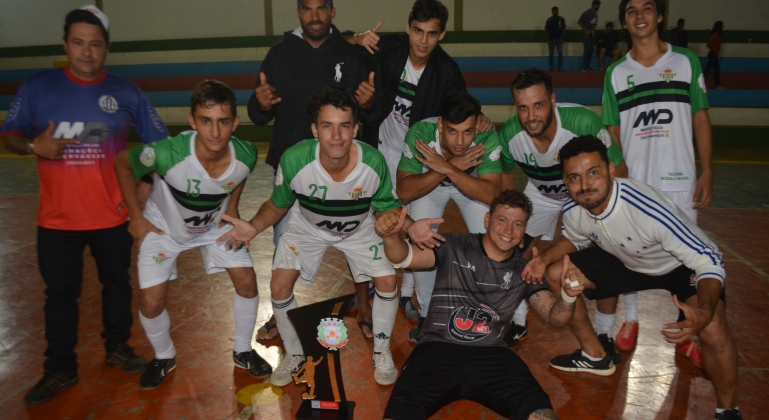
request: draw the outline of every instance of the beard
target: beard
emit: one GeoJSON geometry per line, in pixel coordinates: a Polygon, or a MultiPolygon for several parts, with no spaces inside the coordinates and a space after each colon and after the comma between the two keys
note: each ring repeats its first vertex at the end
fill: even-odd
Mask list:
{"type": "Polygon", "coordinates": [[[309,39],[316,41],[322,40],[329,35],[330,31],[330,24],[320,21],[311,21],[306,24],[302,21],[301,25],[303,32],[309,39]],[[321,26],[319,30],[311,29],[310,25],[314,24],[320,24],[321,26]]]}
{"type": "Polygon", "coordinates": [[[530,137],[539,137],[549,128],[553,121],[554,117],[554,111],[551,107],[547,116],[545,119],[544,123],[540,125],[540,129],[538,131],[534,132],[529,131],[527,125],[523,125],[524,129],[526,130],[530,137]]]}
{"type": "MultiPolygon", "coordinates": [[[[604,194],[600,196],[594,195],[600,193],[600,191],[596,189],[581,190],[577,195],[577,199],[575,199],[581,206],[588,210],[598,207],[604,204],[608,198],[611,192],[611,188],[607,188],[604,194]],[[593,194],[593,198],[585,198],[584,195],[588,193],[593,194]]],[[[611,185],[610,183],[606,185],[611,185]]]]}

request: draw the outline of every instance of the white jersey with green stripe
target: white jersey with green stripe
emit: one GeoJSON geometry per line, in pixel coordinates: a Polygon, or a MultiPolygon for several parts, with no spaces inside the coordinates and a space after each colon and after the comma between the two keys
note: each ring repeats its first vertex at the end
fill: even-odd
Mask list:
{"type": "Polygon", "coordinates": [[[696,183],[696,171],[694,158],[692,116],[696,111],[709,108],[704,79],[699,59],[691,50],[667,45],[667,51],[652,67],[645,67],[627,55],[609,68],[605,77],[602,116],[603,122],[609,126],[620,126],[621,143],[629,171],[629,178],[644,182],[663,191],[694,191],[696,183]]]}
{"type": "Polygon", "coordinates": [[[144,216],[152,223],[176,241],[181,243],[191,241],[214,229],[221,220],[221,214],[227,210],[230,193],[246,179],[255,166],[257,158],[257,150],[251,143],[234,138],[230,139],[229,146],[232,159],[226,171],[217,178],[211,178],[195,154],[195,143],[196,131],[188,131],[162,141],[134,147],[129,152],[131,166],[136,177],[140,178],[152,172],[153,188],[144,211],[144,216]]]}
{"type": "Polygon", "coordinates": [[[346,238],[354,234],[369,214],[372,206],[379,213],[401,206],[401,202],[396,198],[386,162],[381,152],[354,139],[351,147],[357,147],[357,164],[345,180],[340,182],[334,181],[319,161],[320,146],[317,139],[307,139],[291,147],[282,155],[277,171],[274,190],[271,199],[274,205],[279,208],[288,208],[297,199],[299,203],[299,213],[315,226],[321,234],[331,238],[346,238]]]}
{"type": "Polygon", "coordinates": [[[609,159],[616,166],[623,162],[622,152],[597,115],[591,110],[581,105],[562,103],[557,103],[554,112],[554,119],[552,123],[557,124],[557,131],[548,149],[544,154],[539,153],[529,134],[525,130],[517,114],[513,115],[506,120],[499,131],[499,140],[502,145],[501,167],[503,171],[512,170],[517,163],[530,181],[544,197],[555,200],[564,201],[570,196],[564,182],[559,157],[559,151],[568,142],[576,137],[584,135],[592,135],[597,137],[606,145],[609,159]]]}
{"type": "MultiPolygon", "coordinates": [[[[417,160],[415,156],[423,157],[416,149],[416,141],[421,140],[440,155],[444,156],[440,146],[440,134],[438,128],[438,117],[433,117],[421,121],[413,125],[406,135],[402,153],[397,170],[421,175],[431,169],[417,160]]],[[[480,164],[465,171],[471,176],[477,178],[479,175],[501,173],[500,161],[501,148],[496,131],[487,131],[476,136],[470,146],[481,145],[485,147],[480,164]]],[[[452,186],[452,182],[447,178],[441,182],[440,186],[452,186]]]]}
{"type": "Polygon", "coordinates": [[[411,107],[415,98],[415,92],[424,68],[417,70],[413,68],[410,58],[408,58],[405,67],[398,85],[398,93],[394,101],[393,108],[381,124],[379,130],[379,150],[389,155],[393,155],[397,156],[401,151],[403,142],[409,128],[411,107]]]}

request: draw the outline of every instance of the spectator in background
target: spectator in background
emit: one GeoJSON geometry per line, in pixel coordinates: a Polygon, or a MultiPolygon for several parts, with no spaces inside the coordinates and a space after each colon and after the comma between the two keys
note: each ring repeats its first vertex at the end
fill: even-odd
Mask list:
{"type": "Polygon", "coordinates": [[[706,79],[709,71],[713,70],[714,72],[717,89],[722,89],[725,87],[720,84],[720,70],[719,57],[721,50],[721,43],[722,45],[721,35],[724,25],[722,21],[716,21],[711,31],[707,46],[709,50],[708,57],[708,63],[703,73],[706,79]]]}
{"type": "Polygon", "coordinates": [[[587,10],[583,13],[578,21],[578,24],[583,32],[582,38],[584,47],[583,60],[583,72],[592,71],[590,67],[594,46],[595,38],[595,30],[598,20],[598,12],[601,2],[598,0],[593,0],[591,8],[587,10]]]}
{"type": "Polygon", "coordinates": [[[554,50],[557,49],[558,55],[558,71],[563,71],[563,43],[566,27],[566,23],[564,18],[560,16],[558,7],[554,6],[552,9],[552,16],[547,19],[545,27],[547,40],[549,51],[549,71],[553,71],[554,68],[553,63],[554,50]]]}
{"type": "Polygon", "coordinates": [[[599,59],[599,71],[604,71],[605,56],[610,55],[611,59],[609,65],[615,63],[620,58],[622,53],[617,44],[616,35],[613,30],[613,22],[606,22],[605,30],[596,34],[596,41],[595,41],[597,52],[599,59]]]}
{"type": "Polygon", "coordinates": [[[684,29],[685,21],[682,17],[677,22],[677,26],[671,29],[671,44],[676,47],[684,48],[688,48],[688,32],[684,29]]]}

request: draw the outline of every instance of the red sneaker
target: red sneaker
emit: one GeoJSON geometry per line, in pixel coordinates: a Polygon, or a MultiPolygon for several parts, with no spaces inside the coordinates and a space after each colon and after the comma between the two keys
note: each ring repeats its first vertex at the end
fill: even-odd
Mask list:
{"type": "Polygon", "coordinates": [[[697,343],[692,340],[690,340],[683,343],[679,343],[675,344],[676,352],[690,359],[693,364],[698,368],[702,369],[702,359],[700,349],[697,343]]]}
{"type": "Polygon", "coordinates": [[[615,345],[619,350],[628,351],[632,350],[636,344],[639,330],[639,323],[636,321],[630,321],[628,322],[624,322],[615,340],[615,345]]]}

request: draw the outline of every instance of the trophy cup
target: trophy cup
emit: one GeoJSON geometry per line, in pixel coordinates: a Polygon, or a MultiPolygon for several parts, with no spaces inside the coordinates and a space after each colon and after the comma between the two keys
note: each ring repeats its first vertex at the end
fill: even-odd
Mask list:
{"type": "Polygon", "coordinates": [[[306,361],[297,372],[292,374],[296,384],[306,383],[307,389],[302,394],[303,401],[296,415],[296,420],[313,419],[336,419],[345,420],[352,419],[355,403],[346,399],[342,377],[339,351],[348,341],[346,328],[343,322],[343,316],[354,295],[350,294],[293,309],[288,312],[288,316],[294,326],[304,350],[306,361]]]}

